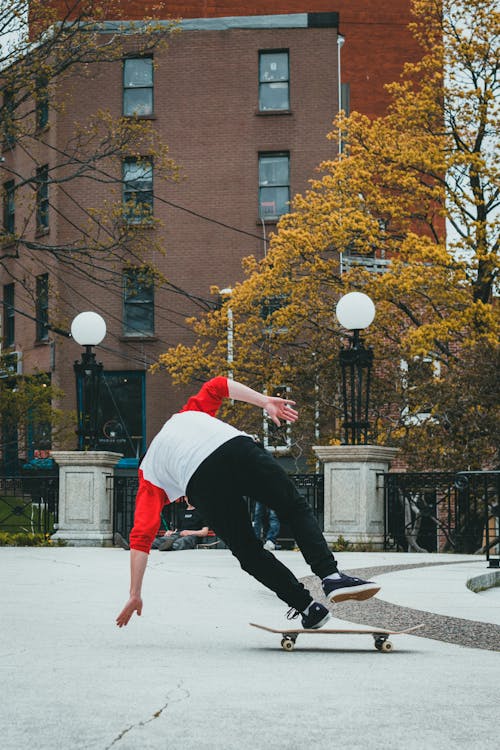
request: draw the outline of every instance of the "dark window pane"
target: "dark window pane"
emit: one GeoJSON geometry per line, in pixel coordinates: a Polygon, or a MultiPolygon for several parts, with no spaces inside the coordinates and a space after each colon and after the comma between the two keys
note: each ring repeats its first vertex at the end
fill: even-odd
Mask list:
{"type": "Polygon", "coordinates": [[[269,187],[269,188],[260,188],[260,216],[263,218],[267,218],[279,216],[289,211],[289,201],[290,199],[288,187],[269,187]]]}
{"type": "Polygon", "coordinates": [[[289,160],[288,156],[277,155],[261,156],[259,164],[259,186],[272,185],[288,185],[289,181],[289,160]]]}
{"type": "Polygon", "coordinates": [[[143,269],[128,269],[124,274],[124,303],[123,322],[125,335],[152,335],[154,332],[154,285],[143,269]]]}
{"type": "Polygon", "coordinates": [[[104,371],[100,391],[98,413],[98,445],[100,450],[109,450],[123,453],[125,457],[138,458],[144,452],[145,446],[144,423],[144,372],[108,372],[104,371]]]}
{"type": "Polygon", "coordinates": [[[46,165],[37,169],[36,174],[37,191],[36,194],[36,211],[37,229],[47,229],[49,226],[49,209],[48,186],[48,166],[46,165]]]}
{"type": "Polygon", "coordinates": [[[259,67],[259,108],[261,111],[270,110],[288,110],[290,106],[289,97],[289,54],[285,51],[280,52],[264,52],[260,53],[259,67]]]}
{"type": "Polygon", "coordinates": [[[289,91],[287,83],[269,83],[269,84],[260,84],[260,89],[259,110],[289,110],[289,91]]]}
{"type": "Polygon", "coordinates": [[[49,101],[47,83],[47,79],[43,78],[39,79],[37,86],[36,99],[36,118],[37,128],[40,129],[44,128],[48,124],[49,108],[49,101]]]}
{"type": "Polygon", "coordinates": [[[153,60],[150,58],[131,58],[124,61],[124,88],[145,87],[152,87],[153,83],[153,60]]]}
{"type": "Polygon", "coordinates": [[[142,160],[128,159],[123,164],[123,191],[124,215],[126,220],[131,223],[141,223],[153,215],[153,169],[151,160],[142,160]]]}
{"type": "Polygon", "coordinates": [[[124,63],[123,80],[123,113],[128,116],[134,115],[143,116],[153,115],[153,60],[149,58],[126,59],[124,63]]]}
{"type": "Polygon", "coordinates": [[[48,293],[49,289],[48,284],[48,274],[43,274],[36,277],[36,341],[42,341],[48,339],[48,293]]]}
{"type": "Polygon", "coordinates": [[[4,231],[9,234],[15,233],[15,184],[13,180],[4,183],[3,204],[3,221],[4,231]]]}
{"type": "Polygon", "coordinates": [[[4,285],[3,290],[3,334],[4,344],[7,348],[13,346],[15,342],[15,320],[14,299],[15,287],[13,283],[4,285]]]}
{"type": "Polygon", "coordinates": [[[277,81],[288,81],[289,76],[288,71],[288,52],[285,51],[281,52],[275,52],[261,53],[260,58],[260,82],[277,81]]]}
{"type": "Polygon", "coordinates": [[[135,115],[144,116],[153,114],[153,89],[143,88],[137,89],[129,89],[124,91],[124,96],[123,111],[125,115],[135,115]]]}

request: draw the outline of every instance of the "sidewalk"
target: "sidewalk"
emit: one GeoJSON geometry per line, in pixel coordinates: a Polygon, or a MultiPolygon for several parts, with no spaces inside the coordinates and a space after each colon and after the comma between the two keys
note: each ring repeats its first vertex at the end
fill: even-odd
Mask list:
{"type": "MultiPolygon", "coordinates": [[[[190,750],[298,750],[307,747],[342,748],[348,750],[497,749],[499,651],[455,645],[439,640],[409,635],[393,637],[394,651],[388,654],[377,653],[369,636],[302,636],[292,654],[281,650],[279,637],[248,627],[251,621],[282,628],[287,606],[243,572],[227,550],[202,550],[173,553],[152,552],[144,586],[144,612],[121,631],[113,623],[128,594],[128,553],[118,549],[62,548],[0,548],[0,655],[2,748],[6,749],[137,750],[181,748],[190,750]]],[[[465,587],[466,579],[487,572],[485,561],[476,557],[357,553],[338,553],[340,568],[350,570],[440,562],[452,563],[387,572],[377,577],[383,587],[376,600],[404,609],[408,607],[481,622],[500,650],[500,587],[477,595],[465,587]]],[[[298,552],[275,553],[302,578],[311,574],[298,552]]],[[[346,621],[332,620],[332,627],[350,627],[346,621]]]]}

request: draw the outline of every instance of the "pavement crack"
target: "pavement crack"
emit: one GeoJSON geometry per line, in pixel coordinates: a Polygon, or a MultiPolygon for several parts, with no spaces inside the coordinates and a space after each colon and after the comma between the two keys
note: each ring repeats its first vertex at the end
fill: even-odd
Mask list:
{"type": "Polygon", "coordinates": [[[105,750],[109,750],[118,743],[129,733],[136,728],[146,726],[160,717],[167,708],[173,704],[189,698],[190,694],[188,690],[182,687],[182,682],[167,694],[164,704],[147,719],[136,722],[123,730],[114,738],[110,744],[106,746],[105,750]]]}

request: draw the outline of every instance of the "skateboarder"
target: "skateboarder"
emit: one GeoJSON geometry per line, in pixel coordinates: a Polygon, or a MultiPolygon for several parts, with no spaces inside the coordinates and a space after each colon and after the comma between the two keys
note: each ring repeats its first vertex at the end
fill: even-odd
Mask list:
{"type": "Polygon", "coordinates": [[[380,590],[377,584],[340,573],[335,559],[327,545],[312,510],[278,462],[249,435],[214,417],[225,398],[242,401],[262,408],[279,427],[282,420],[294,423],[298,417],[294,401],[262,394],[242,384],[224,377],[217,377],[204,384],[198,393],[190,398],[182,409],[168,420],[153,440],[140,466],[134,523],[130,536],[131,558],[131,575],[130,596],[116,620],[118,627],[126,626],[134,612],[142,613],[141,589],[150,549],[159,527],[161,510],[165,504],[185,495],[237,558],[242,568],[271,590],[290,607],[289,617],[302,617],[303,628],[320,628],[331,617],[326,607],[315,601],[300,581],[256,538],[248,512],[245,495],[275,510],[281,522],[288,524],[304,557],[314,574],[321,577],[324,594],[332,602],[348,599],[368,599],[380,590]]]}

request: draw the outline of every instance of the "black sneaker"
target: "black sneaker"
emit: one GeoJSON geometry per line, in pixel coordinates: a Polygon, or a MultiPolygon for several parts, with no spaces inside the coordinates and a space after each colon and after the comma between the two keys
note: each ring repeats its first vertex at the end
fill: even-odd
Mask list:
{"type": "Polygon", "coordinates": [[[381,589],[378,584],[355,577],[349,576],[343,573],[339,572],[340,579],[325,578],[322,582],[322,586],[326,597],[332,602],[339,602],[350,599],[361,600],[367,599],[375,595],[381,589]]]}
{"type": "Polygon", "coordinates": [[[115,532],[113,539],[114,545],[120,547],[125,550],[129,550],[130,548],[129,544],[128,543],[119,532],[115,532]]]}
{"type": "Polygon", "coordinates": [[[313,601],[309,607],[309,611],[307,615],[302,614],[302,613],[292,608],[288,611],[287,616],[288,619],[294,619],[301,615],[302,619],[302,629],[318,629],[324,625],[330,618],[330,612],[321,604],[313,601]]]}

